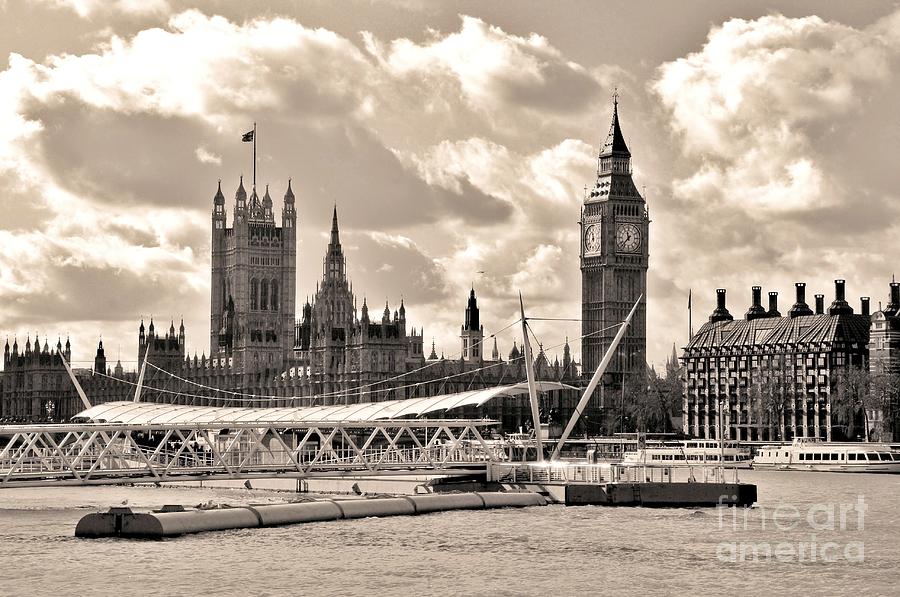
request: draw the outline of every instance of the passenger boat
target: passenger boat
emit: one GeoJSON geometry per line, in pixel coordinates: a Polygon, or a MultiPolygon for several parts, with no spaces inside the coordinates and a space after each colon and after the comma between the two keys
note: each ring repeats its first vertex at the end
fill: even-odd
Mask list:
{"type": "Polygon", "coordinates": [[[752,456],[749,448],[741,447],[738,442],[725,441],[723,445],[714,440],[685,440],[681,441],[663,441],[656,444],[648,444],[642,448],[625,453],[622,460],[622,464],[673,466],[718,465],[735,468],[749,468],[752,461],[752,456]]]}
{"type": "Polygon", "coordinates": [[[888,445],[868,443],[842,443],[824,442],[815,438],[795,438],[791,445],[765,445],[759,449],[753,461],[752,468],[759,469],[836,472],[877,473],[900,473],[900,452],[894,451],[888,445]]]}

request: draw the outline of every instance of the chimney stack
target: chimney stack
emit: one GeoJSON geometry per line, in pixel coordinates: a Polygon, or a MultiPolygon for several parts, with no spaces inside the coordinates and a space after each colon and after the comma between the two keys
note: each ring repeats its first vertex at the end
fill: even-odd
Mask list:
{"type": "Polygon", "coordinates": [[[866,316],[870,316],[870,297],[860,297],[861,307],[861,315],[866,316]]]}
{"type": "Polygon", "coordinates": [[[717,296],[717,306],[709,318],[710,323],[715,323],[721,321],[729,321],[733,320],[733,316],[729,312],[726,307],[726,289],[721,288],[716,290],[717,296]]]}
{"type": "Polygon", "coordinates": [[[814,312],[818,315],[824,314],[824,294],[816,294],[815,297],[816,311],[814,312]]]}
{"type": "Polygon", "coordinates": [[[790,310],[788,315],[792,318],[799,316],[813,315],[813,312],[805,302],[805,283],[801,282],[795,283],[796,291],[796,302],[790,310]]]}
{"type": "Polygon", "coordinates": [[[828,311],[829,315],[849,315],[853,314],[853,309],[847,302],[845,299],[845,280],[841,279],[835,279],[835,298],[828,311]]]}
{"type": "Polygon", "coordinates": [[[777,317],[781,317],[781,314],[778,310],[777,304],[778,302],[778,292],[772,290],[769,294],[769,309],[766,315],[771,318],[777,317]]]}
{"type": "Polygon", "coordinates": [[[891,311],[894,315],[900,308],[900,282],[896,282],[892,281],[890,284],[890,301],[888,305],[886,311],[891,311]]]}
{"type": "Polygon", "coordinates": [[[761,286],[752,286],[752,304],[745,316],[748,321],[759,318],[765,317],[765,310],[761,304],[761,286]]]}

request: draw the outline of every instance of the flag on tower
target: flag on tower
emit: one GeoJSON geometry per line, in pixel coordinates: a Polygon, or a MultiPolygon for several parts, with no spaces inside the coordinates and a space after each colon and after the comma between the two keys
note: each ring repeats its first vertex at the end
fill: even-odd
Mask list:
{"type": "Polygon", "coordinates": [[[255,129],[250,131],[243,134],[242,137],[242,142],[250,142],[254,141],[255,133],[255,129]]]}

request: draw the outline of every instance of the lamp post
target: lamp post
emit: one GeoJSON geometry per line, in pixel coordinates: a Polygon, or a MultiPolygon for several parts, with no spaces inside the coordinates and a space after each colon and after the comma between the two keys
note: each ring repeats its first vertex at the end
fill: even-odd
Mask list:
{"type": "Polygon", "coordinates": [[[720,453],[720,466],[722,469],[723,479],[724,481],[724,427],[723,425],[724,419],[722,411],[725,403],[725,397],[720,394],[717,398],[718,406],[717,410],[718,426],[718,434],[720,453]]]}

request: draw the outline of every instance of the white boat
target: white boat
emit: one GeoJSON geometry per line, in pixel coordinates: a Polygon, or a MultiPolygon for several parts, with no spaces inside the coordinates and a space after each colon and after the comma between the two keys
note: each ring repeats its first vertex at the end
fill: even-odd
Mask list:
{"type": "Polygon", "coordinates": [[[893,451],[889,445],[866,443],[844,443],[824,442],[815,438],[795,438],[791,445],[765,445],[759,449],[753,461],[753,469],[761,469],[836,472],[878,473],[900,473],[900,452],[893,451]]]}
{"type": "Polygon", "coordinates": [[[749,448],[741,447],[738,442],[726,441],[722,447],[717,440],[684,440],[682,441],[664,441],[657,444],[649,444],[635,451],[626,452],[621,460],[623,464],[639,465],[676,466],[722,465],[733,468],[749,468],[752,461],[751,453],[749,448]]]}

